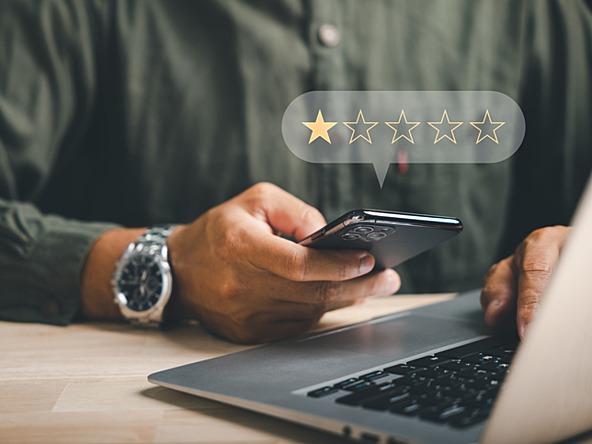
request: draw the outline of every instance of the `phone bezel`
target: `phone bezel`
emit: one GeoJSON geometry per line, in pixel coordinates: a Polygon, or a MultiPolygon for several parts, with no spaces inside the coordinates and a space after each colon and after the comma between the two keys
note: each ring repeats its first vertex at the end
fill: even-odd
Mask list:
{"type": "Polygon", "coordinates": [[[329,236],[352,224],[363,223],[371,224],[400,225],[428,227],[458,232],[462,231],[463,227],[462,222],[458,219],[453,217],[383,210],[369,209],[351,210],[300,241],[299,244],[307,246],[324,237],[329,236]]]}

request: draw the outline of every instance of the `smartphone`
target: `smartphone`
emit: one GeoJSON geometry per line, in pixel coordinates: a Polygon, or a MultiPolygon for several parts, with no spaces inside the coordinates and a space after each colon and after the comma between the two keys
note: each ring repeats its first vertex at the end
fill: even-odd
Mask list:
{"type": "Polygon", "coordinates": [[[367,250],[375,257],[375,269],[392,268],[413,257],[459,234],[463,230],[462,222],[458,219],[450,217],[368,209],[359,209],[348,212],[314,233],[299,242],[301,244],[312,248],[327,249],[342,249],[367,250]]]}

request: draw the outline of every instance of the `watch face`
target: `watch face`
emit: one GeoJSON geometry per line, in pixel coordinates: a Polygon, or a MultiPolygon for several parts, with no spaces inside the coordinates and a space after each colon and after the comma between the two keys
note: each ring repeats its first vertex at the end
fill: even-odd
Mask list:
{"type": "Polygon", "coordinates": [[[124,295],[127,301],[127,308],[139,312],[145,311],[151,308],[158,302],[161,297],[163,286],[163,277],[162,272],[158,264],[153,257],[144,255],[133,255],[122,269],[120,277],[118,281],[119,292],[124,295]]]}

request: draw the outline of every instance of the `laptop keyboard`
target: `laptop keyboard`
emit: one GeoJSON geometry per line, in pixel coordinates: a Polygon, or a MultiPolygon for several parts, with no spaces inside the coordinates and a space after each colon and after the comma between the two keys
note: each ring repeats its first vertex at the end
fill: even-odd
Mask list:
{"type": "Polygon", "coordinates": [[[420,418],[434,423],[447,424],[456,428],[465,428],[483,422],[489,415],[495,398],[506,375],[517,344],[517,339],[493,337],[443,351],[433,355],[424,357],[374,371],[308,392],[308,397],[319,398],[334,394],[341,394],[334,401],[342,405],[420,418]]]}

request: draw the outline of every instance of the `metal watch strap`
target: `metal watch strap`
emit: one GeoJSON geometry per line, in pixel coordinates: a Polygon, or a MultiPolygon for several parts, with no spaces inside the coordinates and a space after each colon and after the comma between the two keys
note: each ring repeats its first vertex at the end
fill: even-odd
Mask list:
{"type": "Polygon", "coordinates": [[[157,225],[148,228],[135,242],[137,248],[140,244],[142,249],[151,253],[158,253],[163,259],[168,260],[168,252],[166,246],[167,239],[178,225],[157,225]]]}

